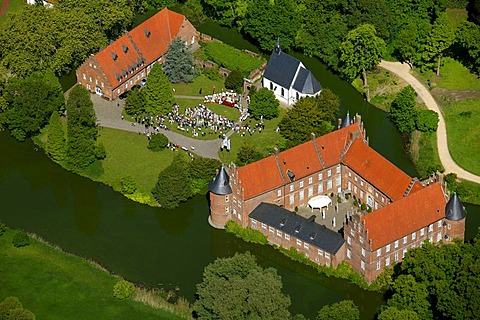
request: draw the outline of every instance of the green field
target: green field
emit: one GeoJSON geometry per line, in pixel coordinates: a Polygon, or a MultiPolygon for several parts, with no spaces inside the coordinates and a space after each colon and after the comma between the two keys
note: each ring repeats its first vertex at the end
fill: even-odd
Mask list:
{"type": "Polygon", "coordinates": [[[217,92],[221,91],[224,86],[224,78],[221,77],[217,80],[210,80],[205,74],[201,74],[194,78],[193,82],[189,83],[182,83],[172,84],[172,86],[175,90],[174,94],[177,95],[196,96],[203,97],[206,95],[213,94],[212,90],[215,86],[217,92]],[[200,95],[200,89],[202,89],[202,93],[200,95]]]}
{"type": "Polygon", "coordinates": [[[480,172],[480,162],[477,157],[480,153],[480,126],[478,125],[480,121],[480,100],[476,99],[469,99],[453,103],[442,107],[447,128],[448,142],[448,146],[453,159],[464,169],[478,175],[480,172]]]}
{"type": "Polygon", "coordinates": [[[119,279],[101,270],[90,263],[78,257],[66,254],[35,240],[31,240],[31,244],[27,247],[17,248],[13,246],[11,242],[14,232],[9,230],[0,239],[0,302],[9,296],[17,296],[25,308],[35,313],[37,319],[61,320],[70,319],[182,319],[167,311],[155,309],[130,299],[124,300],[119,300],[113,297],[113,287],[119,279]]]}
{"type": "Polygon", "coordinates": [[[480,90],[480,79],[459,62],[451,58],[447,57],[442,60],[443,64],[440,69],[440,75],[438,78],[433,71],[429,71],[422,73],[418,72],[414,72],[414,75],[419,78],[425,85],[430,78],[433,88],[437,87],[452,90],[480,90]]]}
{"type": "MultiPolygon", "coordinates": [[[[243,138],[239,133],[235,133],[230,136],[231,144],[231,148],[230,152],[224,151],[219,151],[219,155],[222,162],[227,164],[235,161],[238,152],[243,143],[249,142],[256,149],[265,155],[273,152],[273,148],[276,146],[280,148],[285,145],[285,139],[281,136],[279,132],[274,132],[286,112],[286,110],[280,107],[280,114],[278,118],[264,121],[265,125],[265,129],[260,134],[257,130],[251,137],[248,133],[243,138]]],[[[253,119],[247,119],[243,124],[248,124],[254,129],[255,124],[260,122],[253,119]]]]}
{"type": "Polygon", "coordinates": [[[147,149],[148,141],[146,137],[142,134],[107,128],[100,128],[98,141],[104,144],[107,154],[107,158],[101,161],[101,167],[95,164],[87,168],[86,175],[94,180],[103,182],[117,188],[121,179],[127,176],[132,176],[137,182],[139,192],[149,197],[151,201],[154,201],[150,193],[157,181],[158,174],[166,168],[173,161],[174,153],[169,150],[163,150],[158,152],[154,152],[147,149]]]}

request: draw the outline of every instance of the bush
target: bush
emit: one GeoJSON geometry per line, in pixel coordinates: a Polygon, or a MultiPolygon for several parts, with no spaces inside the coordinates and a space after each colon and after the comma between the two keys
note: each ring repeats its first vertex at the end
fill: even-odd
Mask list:
{"type": "Polygon", "coordinates": [[[267,236],[260,232],[260,231],[249,228],[244,228],[239,224],[231,220],[226,223],[225,228],[226,231],[233,234],[247,242],[255,243],[260,244],[267,244],[268,242],[267,236]]]}
{"type": "Polygon", "coordinates": [[[361,210],[366,210],[367,208],[366,204],[364,203],[362,203],[361,206],[361,210]]]}
{"type": "Polygon", "coordinates": [[[153,151],[159,151],[165,149],[168,144],[168,139],[164,134],[158,133],[153,135],[152,135],[149,142],[148,148],[153,151]]]}
{"type": "Polygon", "coordinates": [[[342,198],[339,196],[337,196],[337,202],[340,203],[342,202],[342,198]]]}
{"type": "Polygon", "coordinates": [[[225,82],[225,86],[227,89],[231,89],[237,92],[240,92],[242,88],[243,82],[243,76],[242,72],[237,69],[232,71],[231,71],[229,75],[226,77],[225,82]]]}
{"type": "Polygon", "coordinates": [[[28,235],[25,232],[21,231],[17,231],[13,237],[12,240],[12,244],[16,247],[21,247],[28,246],[30,243],[30,239],[28,235]]]}
{"type": "Polygon", "coordinates": [[[6,232],[7,228],[5,224],[0,220],[0,236],[1,236],[6,232]]]}
{"type": "Polygon", "coordinates": [[[435,132],[437,129],[439,120],[439,116],[438,115],[435,111],[431,110],[420,110],[417,112],[416,121],[416,129],[422,132],[435,132]]]}
{"type": "Polygon", "coordinates": [[[24,130],[18,129],[14,129],[11,131],[11,135],[17,140],[21,142],[25,141],[27,136],[26,132],[24,130]]]}
{"type": "Polygon", "coordinates": [[[101,143],[97,143],[95,147],[95,158],[99,160],[101,160],[105,159],[107,155],[106,152],[104,145],[101,143]]]}
{"type": "Polygon", "coordinates": [[[125,280],[120,280],[122,281],[117,282],[114,287],[113,292],[114,297],[118,298],[119,299],[126,299],[132,296],[135,290],[135,288],[133,284],[125,280]]]}
{"type": "Polygon", "coordinates": [[[348,192],[345,196],[345,199],[348,200],[350,199],[350,195],[348,192]]]}
{"type": "Polygon", "coordinates": [[[122,178],[120,182],[120,191],[124,194],[134,194],[137,189],[138,188],[136,180],[132,177],[131,176],[127,176],[123,178],[122,178]]]}
{"type": "Polygon", "coordinates": [[[354,207],[355,206],[359,206],[357,205],[359,204],[357,199],[356,198],[353,202],[354,207]]]}
{"type": "Polygon", "coordinates": [[[30,310],[24,309],[21,303],[17,297],[7,297],[4,301],[0,302],[0,319],[17,320],[35,320],[35,316],[30,310]]]}

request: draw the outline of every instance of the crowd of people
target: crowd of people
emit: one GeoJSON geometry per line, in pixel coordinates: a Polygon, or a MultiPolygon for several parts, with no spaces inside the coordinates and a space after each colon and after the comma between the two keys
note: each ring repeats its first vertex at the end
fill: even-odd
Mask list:
{"type": "Polygon", "coordinates": [[[215,103],[224,105],[236,108],[240,110],[239,97],[236,92],[221,92],[219,93],[214,93],[210,95],[205,96],[204,101],[204,103],[215,103]]]}

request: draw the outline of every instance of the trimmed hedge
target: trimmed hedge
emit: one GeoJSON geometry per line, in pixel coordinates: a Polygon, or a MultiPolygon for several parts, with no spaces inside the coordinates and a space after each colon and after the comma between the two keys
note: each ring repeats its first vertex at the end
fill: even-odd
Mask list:
{"type": "Polygon", "coordinates": [[[204,45],[204,51],[209,60],[213,61],[221,66],[230,70],[234,70],[237,69],[242,72],[244,76],[248,76],[252,71],[258,68],[262,65],[263,61],[260,59],[252,56],[236,49],[228,45],[222,43],[216,42],[211,42],[204,45]]]}
{"type": "Polygon", "coordinates": [[[225,228],[226,231],[233,234],[247,242],[255,243],[260,244],[267,244],[268,240],[266,236],[262,233],[260,231],[249,228],[244,228],[234,221],[231,220],[226,223],[225,228]]]}

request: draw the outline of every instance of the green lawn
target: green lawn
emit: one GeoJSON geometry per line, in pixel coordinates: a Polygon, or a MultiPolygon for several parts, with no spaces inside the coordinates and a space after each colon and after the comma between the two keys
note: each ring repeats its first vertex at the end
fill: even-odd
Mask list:
{"type": "Polygon", "coordinates": [[[205,74],[201,74],[194,78],[193,83],[182,83],[172,84],[172,86],[175,90],[174,94],[177,95],[198,96],[202,97],[206,95],[212,94],[212,90],[215,86],[217,92],[220,92],[224,86],[224,79],[219,77],[219,80],[214,81],[209,79],[205,74]],[[200,95],[200,89],[202,89],[202,93],[200,95]]]}
{"type": "Polygon", "coordinates": [[[31,244],[27,247],[15,248],[11,242],[14,232],[9,230],[0,239],[0,302],[9,296],[17,296],[25,308],[30,310],[35,314],[37,319],[61,320],[70,319],[182,319],[167,311],[155,309],[130,299],[124,300],[119,300],[113,297],[113,287],[119,279],[99,269],[81,258],[65,254],[53,248],[35,240],[31,240],[31,244]]]}
{"type": "Polygon", "coordinates": [[[430,78],[433,87],[436,87],[453,90],[480,90],[480,79],[460,63],[452,58],[447,57],[442,60],[443,64],[440,69],[440,75],[438,78],[433,71],[423,72],[425,73],[415,72],[414,74],[423,81],[425,85],[430,78]]]}
{"type": "Polygon", "coordinates": [[[23,7],[26,5],[26,0],[10,0],[10,4],[4,16],[0,17],[0,25],[1,25],[6,21],[7,21],[9,16],[18,11],[23,7]]]}
{"type": "Polygon", "coordinates": [[[454,27],[454,29],[458,27],[460,23],[467,20],[468,16],[466,9],[457,9],[449,8],[445,10],[448,18],[454,27]]]}
{"type": "Polygon", "coordinates": [[[475,174],[480,174],[480,162],[477,160],[480,153],[480,125],[480,100],[476,99],[468,99],[458,102],[452,103],[442,107],[447,127],[448,141],[448,146],[453,159],[463,168],[475,174]]]}
{"type": "Polygon", "coordinates": [[[105,147],[107,154],[107,158],[101,162],[104,171],[95,177],[89,176],[95,180],[100,181],[112,186],[117,187],[120,180],[124,177],[131,176],[136,180],[140,193],[150,196],[150,192],[156,183],[159,173],[165,169],[173,160],[174,153],[169,150],[163,150],[158,152],[154,152],[147,149],[148,141],[145,135],[108,128],[102,128],[98,139],[105,147]]]}
{"type": "MultiPolygon", "coordinates": [[[[231,148],[230,152],[224,151],[219,151],[219,155],[222,162],[227,164],[235,161],[238,152],[243,143],[249,142],[259,151],[266,155],[272,152],[274,147],[280,147],[285,145],[285,139],[277,132],[275,130],[286,112],[286,110],[280,107],[280,116],[274,119],[265,121],[265,128],[260,134],[257,130],[251,137],[248,133],[243,138],[239,133],[235,133],[230,136],[231,144],[231,148]]],[[[243,124],[250,124],[250,126],[254,128],[256,123],[260,122],[253,119],[247,119],[243,124]]]]}

